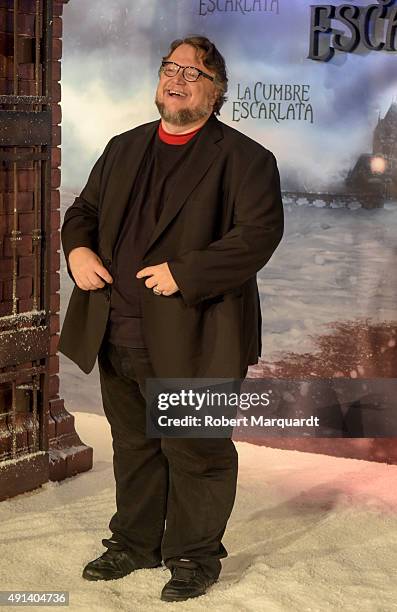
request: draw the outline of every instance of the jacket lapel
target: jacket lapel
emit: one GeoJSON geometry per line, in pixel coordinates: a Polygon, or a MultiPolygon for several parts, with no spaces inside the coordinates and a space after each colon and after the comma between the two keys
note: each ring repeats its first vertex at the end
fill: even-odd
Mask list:
{"type": "Polygon", "coordinates": [[[111,179],[107,196],[111,202],[111,206],[104,207],[101,217],[101,228],[99,234],[102,237],[101,242],[101,253],[107,258],[112,259],[112,255],[117,238],[120,231],[124,215],[129,199],[132,187],[139,169],[141,162],[149,144],[159,124],[158,119],[144,126],[140,133],[135,135],[133,143],[127,139],[122,143],[121,148],[118,154],[120,162],[113,165],[111,172],[111,179]]]}
{"type": "Polygon", "coordinates": [[[223,138],[223,134],[220,123],[213,114],[208,120],[199,133],[198,138],[186,162],[176,174],[172,183],[177,187],[170,194],[163,206],[160,216],[152,234],[148,242],[144,255],[145,258],[148,252],[162,233],[177,214],[184,204],[192,191],[201,180],[213,162],[219,154],[220,149],[216,142],[223,138]]]}

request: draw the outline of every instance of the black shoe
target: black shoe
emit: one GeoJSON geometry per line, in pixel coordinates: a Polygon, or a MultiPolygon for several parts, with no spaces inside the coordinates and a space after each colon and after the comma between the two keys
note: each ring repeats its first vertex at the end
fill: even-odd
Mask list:
{"type": "MultiPolygon", "coordinates": [[[[143,565],[136,562],[133,557],[133,553],[123,547],[119,543],[111,542],[112,546],[107,549],[100,557],[88,563],[83,570],[82,576],[84,579],[93,581],[100,580],[112,580],[119,579],[138,569],[161,567],[161,562],[155,565],[143,565]]],[[[110,540],[102,540],[103,544],[108,543],[110,540]]]]}
{"type": "Polygon", "coordinates": [[[200,566],[192,567],[184,566],[181,564],[172,567],[172,577],[163,588],[161,595],[161,600],[169,602],[174,601],[182,601],[199,596],[204,595],[209,587],[217,581],[217,578],[207,576],[200,566]]]}

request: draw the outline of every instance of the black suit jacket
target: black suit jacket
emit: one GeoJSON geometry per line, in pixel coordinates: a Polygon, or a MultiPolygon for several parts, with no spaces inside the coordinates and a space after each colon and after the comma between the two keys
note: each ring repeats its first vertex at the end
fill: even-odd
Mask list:
{"type": "MultiPolygon", "coordinates": [[[[142,262],[142,267],[168,262],[172,274],[180,290],[170,296],[156,296],[151,289],[144,287],[143,329],[156,376],[173,378],[208,377],[243,378],[249,364],[256,364],[261,353],[261,313],[256,274],[268,261],[280,241],[283,231],[283,213],[278,169],[274,155],[258,143],[218,120],[213,114],[200,131],[186,166],[178,172],[172,190],[148,243],[142,262]]],[[[85,187],[66,212],[61,233],[66,262],[71,249],[80,246],[89,247],[98,254],[107,269],[112,273],[112,256],[133,182],[146,147],[159,124],[157,120],[115,136],[109,142],[94,166],[85,187]]],[[[68,307],[59,342],[59,350],[70,358],[87,374],[92,370],[103,339],[108,319],[111,285],[98,290],[84,291],[75,285],[68,307]]]]}

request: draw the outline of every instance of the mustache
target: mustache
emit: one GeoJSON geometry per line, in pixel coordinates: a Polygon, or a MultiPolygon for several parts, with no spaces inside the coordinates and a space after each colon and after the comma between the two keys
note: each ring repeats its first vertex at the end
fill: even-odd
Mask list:
{"type": "Polygon", "coordinates": [[[182,108],[177,111],[169,111],[164,103],[159,100],[158,96],[156,96],[155,103],[160,114],[163,119],[171,124],[181,126],[187,125],[205,117],[210,114],[212,109],[207,105],[191,108],[188,107],[182,108]]]}

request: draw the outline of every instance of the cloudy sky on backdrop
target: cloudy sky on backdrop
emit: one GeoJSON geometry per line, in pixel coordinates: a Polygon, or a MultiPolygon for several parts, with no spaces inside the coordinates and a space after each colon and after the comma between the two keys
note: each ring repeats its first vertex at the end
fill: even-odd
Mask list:
{"type": "MultiPolygon", "coordinates": [[[[317,62],[307,59],[309,44],[310,5],[313,0],[279,0],[279,14],[263,11],[244,15],[239,12],[200,13],[210,9],[214,3],[209,0],[129,0],[72,0],[64,7],[63,28],[62,106],[63,110],[63,187],[80,193],[92,166],[111,136],[159,117],[153,101],[159,63],[171,40],[185,35],[203,34],[214,40],[227,61],[229,78],[229,100],[222,109],[220,119],[257,140],[274,152],[278,160],[284,187],[290,185],[298,175],[304,186],[313,190],[327,189],[327,181],[341,182],[359,154],[371,151],[372,133],[380,111],[383,116],[397,92],[397,74],[394,54],[375,52],[367,54],[339,54],[329,63],[317,62]],[[315,122],[286,120],[278,123],[271,119],[249,119],[233,120],[232,105],[237,99],[237,88],[252,87],[258,81],[267,84],[309,84],[315,122]]],[[[220,8],[225,7],[225,0],[218,0],[220,8]]]]}

